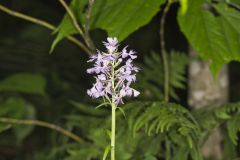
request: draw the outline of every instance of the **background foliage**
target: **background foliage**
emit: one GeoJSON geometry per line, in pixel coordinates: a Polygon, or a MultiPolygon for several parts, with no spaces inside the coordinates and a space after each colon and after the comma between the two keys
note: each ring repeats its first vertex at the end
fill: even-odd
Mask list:
{"type": "MultiPolygon", "coordinates": [[[[239,102],[239,63],[230,63],[231,93],[232,103],[221,106],[217,108],[210,106],[206,109],[192,111],[187,104],[187,80],[186,67],[191,60],[187,55],[189,44],[195,49],[200,57],[211,63],[211,70],[215,76],[221,67],[231,61],[240,61],[240,3],[236,1],[184,0],[173,2],[167,17],[165,27],[165,34],[166,48],[168,53],[170,93],[172,103],[163,103],[163,67],[160,55],[159,36],[159,20],[166,5],[167,0],[98,0],[93,4],[91,19],[88,23],[86,17],[88,0],[73,0],[68,3],[72,11],[83,28],[89,23],[90,34],[97,48],[102,48],[101,41],[108,36],[116,36],[120,39],[122,44],[128,44],[137,51],[139,56],[138,65],[141,70],[135,87],[141,91],[141,97],[122,106],[126,114],[126,120],[120,111],[118,112],[117,133],[117,158],[121,160],[156,160],[160,159],[183,160],[189,159],[200,160],[204,159],[201,153],[200,149],[215,127],[221,126],[224,137],[224,159],[229,160],[239,157],[238,132],[240,128],[239,123],[240,106],[239,102]]],[[[110,113],[108,108],[94,109],[100,102],[91,100],[86,96],[86,89],[90,87],[91,79],[86,73],[88,55],[65,38],[70,35],[82,40],[70,18],[58,1],[25,1],[11,0],[0,3],[12,9],[49,21],[59,27],[52,32],[39,26],[8,16],[4,12],[0,13],[1,24],[0,29],[1,36],[0,41],[0,123],[0,159],[35,160],[70,160],[81,159],[88,160],[101,159],[105,148],[109,141],[108,132],[110,124],[110,113]],[[77,142],[57,132],[32,125],[17,125],[13,123],[4,123],[4,117],[20,119],[38,119],[56,124],[76,134],[81,138],[81,142],[77,142]],[[48,54],[52,48],[52,55],[48,54]]]]}

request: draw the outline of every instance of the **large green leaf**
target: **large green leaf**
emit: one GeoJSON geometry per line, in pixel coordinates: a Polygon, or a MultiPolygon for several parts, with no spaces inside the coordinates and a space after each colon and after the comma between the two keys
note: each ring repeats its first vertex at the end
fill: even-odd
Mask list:
{"type": "Polygon", "coordinates": [[[7,91],[18,92],[34,94],[41,94],[41,95],[45,94],[44,88],[45,90],[46,81],[41,75],[24,73],[20,73],[22,74],[15,74],[8,77],[1,81],[0,82],[0,92],[3,91],[7,91]]]}
{"type": "Polygon", "coordinates": [[[181,29],[193,47],[196,51],[202,58],[211,62],[211,70],[215,75],[221,66],[233,60],[240,61],[240,29],[240,12],[228,6],[224,3],[218,4],[206,4],[204,0],[189,0],[189,7],[185,15],[179,13],[178,19],[181,29]],[[212,6],[212,10],[214,10],[218,13],[214,15],[215,14],[209,10],[212,6]]]}
{"type": "MultiPolygon", "coordinates": [[[[164,3],[167,0],[96,0],[93,6],[91,19],[90,26],[92,30],[99,28],[106,30],[110,36],[116,36],[120,41],[126,38],[130,34],[149,22],[152,18],[160,9],[160,5],[164,3]]],[[[77,32],[71,21],[69,16],[65,15],[57,30],[58,34],[52,45],[52,51],[57,43],[61,40],[67,36],[75,34],[77,32]]],[[[86,6],[87,2],[86,0],[73,0],[70,6],[76,16],[80,22],[84,25],[84,6],[86,6]]]]}
{"type": "Polygon", "coordinates": [[[98,0],[95,4],[93,10],[93,17],[91,23],[91,28],[101,28],[107,31],[110,36],[117,36],[120,41],[124,39],[130,34],[135,31],[142,26],[148,23],[152,18],[159,10],[160,9],[160,5],[164,3],[166,1],[164,0],[98,0]]]}

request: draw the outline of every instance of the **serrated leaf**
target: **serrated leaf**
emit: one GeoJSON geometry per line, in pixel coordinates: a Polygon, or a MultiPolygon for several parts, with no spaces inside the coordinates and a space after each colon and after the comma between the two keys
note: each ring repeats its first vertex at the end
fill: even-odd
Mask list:
{"type": "Polygon", "coordinates": [[[0,92],[6,91],[10,92],[18,92],[32,94],[39,94],[44,95],[45,93],[46,80],[45,79],[43,76],[37,74],[19,73],[20,74],[16,74],[9,76],[0,82],[0,92]]]}
{"type": "Polygon", "coordinates": [[[159,11],[160,5],[161,5],[166,1],[164,0],[109,0],[98,0],[94,5],[93,10],[93,14],[91,22],[91,27],[92,29],[96,28],[100,28],[105,30],[108,32],[109,36],[116,36],[121,41],[127,37],[130,34],[135,31],[142,26],[148,23],[152,18],[159,11]]]}
{"type": "Polygon", "coordinates": [[[189,0],[189,6],[187,12],[183,15],[178,13],[178,21],[180,25],[181,30],[185,35],[193,47],[196,51],[202,58],[211,62],[210,68],[213,74],[215,75],[223,65],[233,60],[240,61],[240,41],[239,39],[240,35],[239,31],[240,25],[240,12],[239,12],[233,8],[231,8],[224,3],[216,5],[209,3],[207,4],[205,0],[189,0]],[[211,6],[215,9],[219,15],[214,15],[214,13],[210,11],[211,6]]]}

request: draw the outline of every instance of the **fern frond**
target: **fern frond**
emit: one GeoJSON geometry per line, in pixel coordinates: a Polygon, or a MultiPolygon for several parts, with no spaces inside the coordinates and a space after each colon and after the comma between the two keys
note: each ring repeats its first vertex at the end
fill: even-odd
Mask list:
{"type": "Polygon", "coordinates": [[[140,115],[138,113],[133,125],[131,120],[129,125],[134,135],[141,129],[145,128],[147,134],[149,135],[167,132],[170,132],[171,130],[175,130],[178,134],[186,138],[187,142],[188,142],[190,147],[192,147],[193,143],[192,141],[197,139],[200,134],[200,128],[188,110],[181,106],[176,104],[170,103],[169,104],[160,102],[155,102],[148,104],[144,111],[142,111],[140,115]]]}
{"type": "Polygon", "coordinates": [[[228,104],[222,107],[221,107],[215,111],[215,114],[217,118],[224,122],[226,122],[228,133],[229,136],[232,142],[236,145],[237,145],[237,142],[238,138],[237,133],[240,132],[240,103],[235,103],[237,104],[228,104]]]}
{"type": "MultiPolygon", "coordinates": [[[[160,55],[156,53],[153,53],[148,56],[144,56],[144,64],[139,64],[139,65],[141,69],[142,70],[138,76],[139,85],[137,85],[138,89],[143,92],[143,97],[153,100],[162,100],[163,98],[163,66],[160,55]]],[[[185,54],[173,51],[169,54],[168,60],[169,58],[169,66],[170,92],[170,96],[174,98],[174,99],[178,99],[178,97],[175,91],[175,89],[184,89],[186,80],[185,75],[185,68],[189,61],[188,57],[185,54]]]]}
{"type": "Polygon", "coordinates": [[[222,106],[218,107],[214,107],[212,108],[208,107],[209,109],[196,110],[194,114],[201,127],[204,131],[202,135],[202,142],[204,142],[208,137],[211,133],[213,129],[223,124],[226,124],[227,128],[227,131],[230,139],[236,146],[238,138],[237,135],[237,134],[240,130],[240,103],[234,103],[230,104],[226,104],[222,106]]]}

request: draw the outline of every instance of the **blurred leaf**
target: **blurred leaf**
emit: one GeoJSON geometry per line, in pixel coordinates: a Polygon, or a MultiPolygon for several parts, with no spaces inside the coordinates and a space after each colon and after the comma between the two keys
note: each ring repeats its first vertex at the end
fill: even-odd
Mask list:
{"type": "MultiPolygon", "coordinates": [[[[70,102],[73,106],[77,108],[77,110],[83,113],[85,113],[98,116],[105,115],[103,114],[107,112],[103,109],[101,110],[96,110],[94,106],[84,103],[74,101],[70,101],[70,102]]],[[[107,103],[104,103],[104,105],[107,105],[107,103]]],[[[101,105],[103,105],[102,103],[101,105]]]]}
{"type": "MultiPolygon", "coordinates": [[[[18,141],[18,143],[21,143],[23,139],[29,135],[34,128],[34,126],[32,125],[15,125],[13,129],[18,141]]],[[[28,104],[26,104],[25,108],[25,112],[23,116],[22,115],[21,119],[33,119],[37,118],[35,116],[35,109],[32,105],[28,104]]]]}
{"type": "Polygon", "coordinates": [[[0,133],[5,131],[11,128],[11,125],[9,124],[0,124],[0,133]]]}
{"type": "Polygon", "coordinates": [[[210,68],[214,75],[218,72],[222,65],[234,60],[240,61],[240,43],[239,39],[240,33],[239,29],[240,27],[240,12],[234,9],[229,7],[225,4],[218,4],[214,5],[210,3],[206,4],[204,0],[189,0],[189,6],[187,12],[183,15],[178,13],[178,20],[181,29],[193,47],[196,51],[203,59],[211,62],[210,68]],[[214,15],[212,11],[209,11],[213,9],[220,15],[214,15]]]}
{"type": "Polygon", "coordinates": [[[144,160],[157,160],[156,157],[152,156],[154,155],[149,154],[145,154],[144,160]]]}
{"type": "Polygon", "coordinates": [[[233,3],[239,5],[240,8],[240,1],[238,0],[228,0],[228,1],[233,3]]]}
{"type": "Polygon", "coordinates": [[[31,94],[39,94],[44,95],[45,93],[45,89],[46,81],[41,75],[24,73],[11,75],[10,76],[1,81],[0,82],[0,91],[4,91],[19,92],[31,94]]]}
{"type": "Polygon", "coordinates": [[[236,115],[228,121],[227,124],[228,133],[231,140],[236,146],[237,144],[238,137],[237,134],[240,129],[240,125],[239,124],[240,120],[240,116],[238,115],[236,115]]]}
{"type": "MultiPolygon", "coordinates": [[[[12,97],[0,103],[0,116],[3,117],[21,119],[34,119],[35,117],[35,111],[34,107],[29,104],[23,99],[21,98],[12,97]]],[[[0,123],[0,130],[3,131],[11,127],[12,126],[13,131],[16,136],[19,144],[26,136],[30,134],[33,128],[33,126],[17,125],[19,124],[15,125],[11,124],[12,125],[0,123]]]]}
{"type": "Polygon", "coordinates": [[[234,145],[229,137],[229,135],[223,131],[223,143],[224,147],[223,145],[224,152],[224,156],[225,158],[223,159],[237,160],[237,147],[234,145]]]}
{"type": "Polygon", "coordinates": [[[23,114],[24,116],[25,107],[26,103],[25,102],[22,98],[18,98],[12,97],[2,102],[0,102],[0,116],[5,117],[18,118],[22,118],[23,114]]]}

